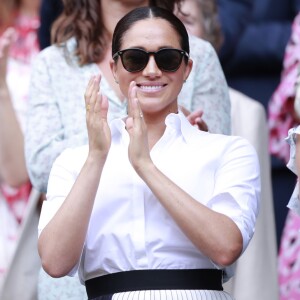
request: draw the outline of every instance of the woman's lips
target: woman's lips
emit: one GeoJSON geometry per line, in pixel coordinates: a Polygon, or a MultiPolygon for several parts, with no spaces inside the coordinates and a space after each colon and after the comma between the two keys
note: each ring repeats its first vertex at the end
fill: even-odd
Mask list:
{"type": "Polygon", "coordinates": [[[158,92],[164,89],[166,85],[167,84],[160,83],[156,83],[146,84],[140,83],[142,84],[137,84],[137,88],[138,87],[140,91],[148,93],[151,93],[158,92]]]}

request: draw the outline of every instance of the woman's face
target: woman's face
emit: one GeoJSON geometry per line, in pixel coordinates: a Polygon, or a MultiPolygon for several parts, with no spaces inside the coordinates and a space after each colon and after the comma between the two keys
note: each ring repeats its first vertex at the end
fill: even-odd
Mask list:
{"type": "Polygon", "coordinates": [[[201,10],[199,5],[196,0],[186,0],[182,2],[181,6],[181,10],[184,14],[181,13],[176,10],[175,13],[179,19],[183,22],[188,32],[198,37],[203,37],[204,32],[203,23],[203,18],[201,10]]]}
{"type": "MultiPolygon", "coordinates": [[[[138,72],[131,73],[125,70],[119,57],[116,63],[112,61],[111,66],[115,78],[119,83],[122,92],[127,98],[128,92],[128,88],[131,81],[135,81],[137,85],[137,93],[141,108],[144,113],[150,113],[162,111],[169,112],[177,112],[177,97],[182,87],[183,83],[187,78],[192,68],[192,62],[190,59],[187,65],[183,59],[180,66],[175,72],[166,72],[159,69],[152,54],[150,56],[148,63],[144,69],[138,72]]],[[[122,46],[120,50],[131,48],[139,48],[148,51],[157,51],[163,48],[170,48],[181,49],[179,36],[167,21],[157,18],[152,19],[147,19],[136,22],[124,35],[122,41],[122,46]]]]}

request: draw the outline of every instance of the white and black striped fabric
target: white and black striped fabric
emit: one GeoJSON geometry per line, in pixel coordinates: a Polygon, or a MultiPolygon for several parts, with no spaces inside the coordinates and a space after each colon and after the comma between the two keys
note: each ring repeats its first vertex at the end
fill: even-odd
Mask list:
{"type": "Polygon", "coordinates": [[[93,300],[235,300],[231,295],[224,291],[204,290],[148,290],[146,291],[133,291],[129,292],[117,293],[112,295],[108,295],[102,296],[92,299],[93,300]]]}

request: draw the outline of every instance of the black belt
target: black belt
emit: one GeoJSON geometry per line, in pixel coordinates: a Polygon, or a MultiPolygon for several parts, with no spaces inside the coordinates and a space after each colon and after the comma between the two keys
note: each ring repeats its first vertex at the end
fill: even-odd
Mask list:
{"type": "Polygon", "coordinates": [[[88,299],[92,299],[103,295],[107,295],[122,292],[144,290],[169,290],[180,289],[223,290],[222,283],[222,276],[223,272],[220,270],[210,269],[164,270],[155,270],[137,270],[113,273],[97,277],[86,281],[85,283],[88,299]]]}

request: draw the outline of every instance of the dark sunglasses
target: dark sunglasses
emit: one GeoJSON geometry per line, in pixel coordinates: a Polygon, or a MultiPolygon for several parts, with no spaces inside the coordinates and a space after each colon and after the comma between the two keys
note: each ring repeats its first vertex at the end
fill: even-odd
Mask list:
{"type": "Polygon", "coordinates": [[[149,51],[150,52],[137,48],[131,48],[129,49],[121,50],[117,52],[112,56],[115,61],[119,55],[120,56],[124,68],[129,72],[138,72],[142,70],[147,66],[149,59],[150,55],[154,55],[155,61],[158,67],[161,71],[170,72],[175,72],[180,67],[182,60],[184,56],[188,59],[189,58],[189,54],[183,50],[176,49],[170,48],[164,48],[159,50],[155,52],[149,51]]]}

